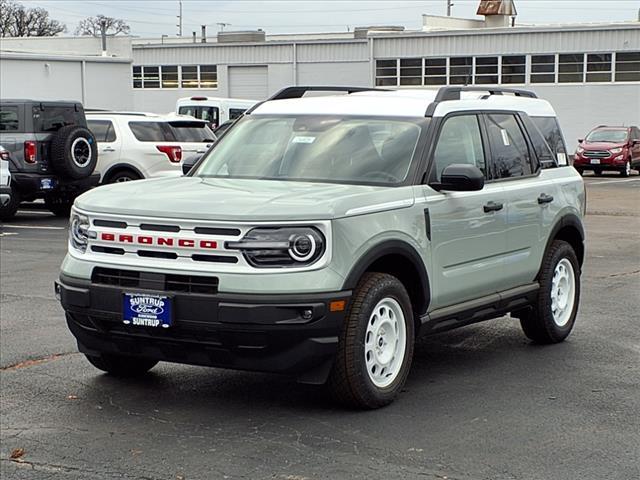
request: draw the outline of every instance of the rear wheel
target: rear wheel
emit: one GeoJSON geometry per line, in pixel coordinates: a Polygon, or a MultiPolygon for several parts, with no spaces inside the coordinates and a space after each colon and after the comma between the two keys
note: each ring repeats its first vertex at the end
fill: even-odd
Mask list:
{"type": "Polygon", "coordinates": [[[398,279],[388,274],[376,273],[368,273],[363,276],[356,290],[342,331],[335,362],[328,381],[328,387],[338,401],[349,406],[372,409],[381,407],[392,402],[398,394],[405,383],[411,364],[414,346],[414,324],[411,303],[405,287],[398,279]]]}
{"type": "Polygon", "coordinates": [[[563,241],[555,241],[551,246],[545,257],[539,279],[540,287],[537,299],[532,309],[519,313],[522,328],[526,336],[537,343],[546,344],[562,342],[569,335],[574,325],[577,313],[580,295],[580,269],[576,254],[571,245],[563,241]]]}
{"type": "Polygon", "coordinates": [[[0,220],[4,221],[14,217],[19,207],[21,201],[21,197],[19,193],[13,185],[11,187],[11,197],[8,203],[4,206],[0,206],[0,220]]]}
{"type": "Polygon", "coordinates": [[[144,375],[158,363],[158,361],[150,359],[117,355],[104,354],[97,356],[85,355],[87,359],[93,366],[114,376],[123,377],[134,377],[144,375]]]}
{"type": "Polygon", "coordinates": [[[118,183],[131,181],[138,180],[141,178],[139,175],[132,171],[128,170],[124,170],[114,173],[116,174],[111,175],[106,183],[118,183]]]}

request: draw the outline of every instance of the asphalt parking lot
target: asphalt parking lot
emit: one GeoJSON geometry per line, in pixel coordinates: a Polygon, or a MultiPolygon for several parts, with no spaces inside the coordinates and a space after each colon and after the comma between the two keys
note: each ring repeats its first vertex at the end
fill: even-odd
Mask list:
{"type": "Polygon", "coordinates": [[[392,406],[370,413],[336,408],[317,387],[303,386],[276,376],[160,363],[144,380],[117,380],[92,368],[78,352],[53,293],[53,283],[66,249],[66,222],[36,207],[24,209],[1,229],[0,342],[1,426],[0,472],[3,479],[308,479],[593,479],[640,479],[640,252],[640,176],[635,174],[627,180],[614,175],[584,177],[588,186],[587,247],[580,312],[574,332],[564,344],[543,347],[532,345],[523,335],[517,322],[505,318],[420,340],[405,391],[392,406]],[[9,459],[14,449],[25,449],[20,459],[9,459]]]}

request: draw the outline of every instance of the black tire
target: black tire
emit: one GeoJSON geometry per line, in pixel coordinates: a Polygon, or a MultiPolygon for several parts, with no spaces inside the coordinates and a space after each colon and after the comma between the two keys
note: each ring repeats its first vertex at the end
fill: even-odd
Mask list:
{"type": "Polygon", "coordinates": [[[121,170],[109,176],[108,180],[104,183],[108,184],[124,182],[138,180],[142,178],[136,173],[130,170],[121,170]]]}
{"type": "Polygon", "coordinates": [[[577,172],[582,176],[584,176],[584,171],[585,173],[584,169],[582,169],[576,168],[577,172]]]}
{"type": "Polygon", "coordinates": [[[92,174],[96,166],[98,154],[96,140],[91,131],[84,127],[76,125],[69,125],[61,128],[55,133],[51,141],[51,163],[54,170],[60,175],[67,178],[76,179],[80,179],[85,178],[92,174]]]}
{"type": "Polygon", "coordinates": [[[19,207],[21,200],[21,195],[13,185],[11,187],[11,197],[9,202],[4,206],[0,206],[0,220],[3,221],[10,219],[14,217],[19,207]]]}
{"type": "Polygon", "coordinates": [[[45,204],[46,208],[52,212],[55,216],[64,218],[68,218],[75,199],[73,196],[54,194],[50,194],[45,197],[45,204]]]}
{"type": "Polygon", "coordinates": [[[580,297],[580,266],[575,252],[572,246],[564,241],[556,240],[552,244],[545,256],[539,277],[540,289],[535,303],[532,308],[518,314],[523,331],[528,338],[539,344],[549,344],[563,342],[570,333],[575,323],[580,297]],[[569,261],[573,269],[574,283],[574,297],[570,312],[565,323],[559,325],[554,318],[552,307],[552,292],[554,275],[560,262],[565,260],[569,261]]]}
{"type": "Polygon", "coordinates": [[[627,160],[627,161],[623,170],[620,171],[620,175],[623,177],[629,177],[631,168],[630,160],[627,160]]]}
{"type": "Polygon", "coordinates": [[[121,377],[136,377],[144,375],[156,365],[158,361],[150,359],[117,355],[102,354],[98,356],[85,355],[88,361],[95,367],[114,376],[121,377]]]}
{"type": "MultiPolygon", "coordinates": [[[[403,387],[410,369],[414,348],[415,326],[410,298],[403,284],[396,278],[388,274],[376,273],[366,273],[360,281],[356,289],[346,316],[338,346],[338,350],[334,364],[327,383],[329,390],[337,401],[346,406],[369,409],[379,408],[392,402],[403,387]],[[397,373],[392,383],[383,388],[374,384],[368,372],[365,356],[367,328],[374,309],[380,301],[393,299],[401,308],[404,319],[405,347],[401,363],[396,368],[397,373]]],[[[374,349],[377,342],[373,340],[374,349]]]]}

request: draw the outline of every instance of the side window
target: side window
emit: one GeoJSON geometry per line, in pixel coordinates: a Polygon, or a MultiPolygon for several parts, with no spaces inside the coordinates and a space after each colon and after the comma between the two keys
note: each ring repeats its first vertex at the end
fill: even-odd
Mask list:
{"type": "Polygon", "coordinates": [[[631,140],[640,140],[640,129],[637,127],[633,127],[632,130],[632,136],[631,140]]]}
{"type": "Polygon", "coordinates": [[[545,139],[554,154],[557,161],[558,165],[567,165],[567,151],[562,133],[561,132],[557,119],[553,117],[530,117],[531,119],[545,139]]]}
{"type": "Polygon", "coordinates": [[[514,178],[532,174],[532,165],[528,146],[524,135],[518,123],[516,116],[511,114],[490,114],[486,116],[487,122],[487,128],[491,149],[491,159],[490,166],[491,178],[495,179],[514,178]]]}
{"type": "Polygon", "coordinates": [[[451,164],[469,164],[477,166],[484,173],[486,172],[485,157],[478,117],[475,115],[462,115],[448,118],[445,122],[441,129],[434,154],[433,160],[435,164],[437,181],[440,181],[441,174],[445,167],[451,164]]]}
{"type": "Polygon", "coordinates": [[[98,142],[112,142],[116,140],[116,135],[111,121],[103,120],[88,120],[88,127],[94,135],[98,142]]]}
{"type": "Polygon", "coordinates": [[[246,109],[232,108],[230,108],[229,111],[229,119],[231,120],[235,119],[239,117],[244,113],[246,109]]]}
{"type": "Polygon", "coordinates": [[[19,127],[18,107],[8,107],[3,106],[0,110],[0,131],[18,131],[19,127]]]}

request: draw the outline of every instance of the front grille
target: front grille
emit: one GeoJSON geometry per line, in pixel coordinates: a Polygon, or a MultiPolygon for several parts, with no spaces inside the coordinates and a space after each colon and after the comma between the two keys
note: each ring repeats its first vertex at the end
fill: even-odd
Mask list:
{"type": "Polygon", "coordinates": [[[218,293],[219,278],[215,277],[190,275],[143,273],[135,271],[97,267],[93,269],[92,278],[92,283],[96,284],[129,288],[140,288],[158,290],[170,292],[192,293],[213,295],[218,293]]]}
{"type": "Polygon", "coordinates": [[[583,155],[588,158],[600,159],[607,158],[611,156],[611,152],[604,150],[601,151],[585,151],[584,150],[583,155]]]}

